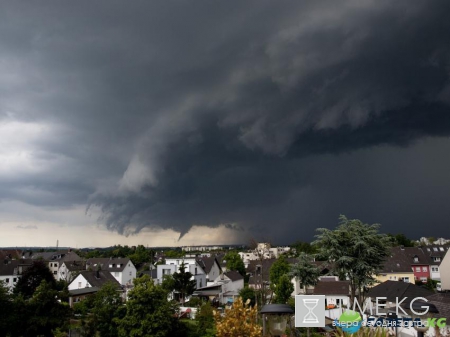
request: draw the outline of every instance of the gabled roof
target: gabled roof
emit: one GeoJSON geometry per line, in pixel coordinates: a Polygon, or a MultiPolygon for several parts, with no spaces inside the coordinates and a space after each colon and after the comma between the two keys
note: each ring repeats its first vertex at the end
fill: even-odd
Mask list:
{"type": "Polygon", "coordinates": [[[109,271],[105,271],[101,270],[99,271],[83,271],[80,273],[87,281],[91,286],[92,287],[97,287],[101,288],[105,283],[110,282],[116,284],[118,288],[122,288],[119,282],[113,277],[109,271]]]}
{"type": "Polygon", "coordinates": [[[196,260],[197,264],[204,270],[206,274],[209,274],[211,270],[215,263],[217,263],[217,265],[219,268],[220,271],[221,269],[221,267],[215,256],[210,256],[212,257],[197,257],[196,260]]]}
{"type": "Polygon", "coordinates": [[[424,288],[411,283],[404,282],[400,281],[392,281],[388,280],[370,289],[366,297],[386,297],[388,302],[389,301],[395,302],[397,298],[400,300],[406,297],[408,298],[401,303],[408,304],[413,298],[420,297],[425,297],[429,296],[434,293],[424,288]]]}
{"type": "Polygon", "coordinates": [[[91,268],[89,269],[96,270],[98,266],[99,267],[103,270],[113,271],[118,272],[123,271],[127,265],[127,264],[131,262],[129,258],[91,258],[86,261],[86,268],[91,268]]]}
{"type": "Polygon", "coordinates": [[[2,260],[6,258],[13,259],[20,259],[22,256],[22,250],[12,249],[6,249],[8,250],[2,249],[4,250],[0,250],[0,260],[2,260]]]}
{"type": "Polygon", "coordinates": [[[80,256],[78,256],[75,252],[67,250],[62,250],[64,251],[43,252],[33,253],[30,258],[34,260],[41,259],[42,259],[49,262],[54,261],[60,262],[65,261],[80,261],[82,260],[80,256]]]}
{"type": "Polygon", "coordinates": [[[26,267],[22,270],[22,272],[29,266],[31,266],[32,262],[31,260],[11,260],[7,259],[5,260],[0,260],[0,276],[9,276],[20,275],[20,266],[26,267]]]}
{"type": "Polygon", "coordinates": [[[224,273],[224,275],[230,279],[230,280],[234,282],[235,281],[243,280],[244,278],[239,272],[235,271],[229,271],[224,273]]]}
{"type": "Polygon", "coordinates": [[[63,263],[69,271],[76,271],[85,270],[86,268],[86,262],[84,261],[64,261],[63,263]]]}
{"type": "Polygon", "coordinates": [[[331,280],[324,281],[320,280],[316,285],[313,292],[316,295],[335,295],[348,296],[350,293],[350,282],[348,281],[329,281],[331,280]]]}

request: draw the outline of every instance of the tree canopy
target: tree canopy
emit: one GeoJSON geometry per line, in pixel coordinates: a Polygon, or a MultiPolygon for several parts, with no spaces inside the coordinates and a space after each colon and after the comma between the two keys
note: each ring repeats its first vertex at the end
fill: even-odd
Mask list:
{"type": "Polygon", "coordinates": [[[226,266],[228,270],[237,271],[243,276],[246,274],[245,265],[243,261],[237,252],[228,252],[224,257],[224,261],[226,261],[226,266]]]}
{"type": "Polygon", "coordinates": [[[185,297],[190,295],[194,292],[196,288],[196,284],[195,280],[191,280],[193,274],[187,271],[186,272],[185,264],[184,262],[179,266],[179,271],[174,273],[173,276],[174,287],[175,291],[180,293],[182,303],[184,304],[185,297]]]}
{"type": "Polygon", "coordinates": [[[311,256],[303,252],[301,252],[298,257],[297,262],[291,267],[290,276],[295,277],[296,280],[299,281],[301,287],[305,288],[309,286],[314,286],[317,282],[320,275],[320,271],[318,267],[314,264],[313,259],[311,256]]]}
{"type": "Polygon", "coordinates": [[[147,274],[142,277],[134,280],[134,288],[129,292],[126,307],[126,315],[121,319],[116,319],[118,326],[119,337],[127,337],[131,336],[138,337],[162,337],[171,336],[172,327],[174,322],[174,310],[167,298],[167,292],[161,287],[154,284],[152,279],[147,274]]]}
{"type": "Polygon", "coordinates": [[[390,238],[383,234],[378,233],[380,226],[379,224],[368,225],[357,219],[348,219],[343,214],[339,218],[339,225],[334,231],[323,227],[316,230],[320,233],[316,236],[317,240],[315,243],[319,245],[322,255],[326,256],[334,265],[341,278],[349,278],[351,289],[351,301],[353,301],[357,293],[361,296],[364,292],[364,288],[374,282],[374,277],[382,267],[385,260],[388,255],[391,242],[390,238]]]}
{"type": "Polygon", "coordinates": [[[32,265],[23,272],[22,277],[19,278],[14,289],[14,294],[22,294],[26,299],[31,297],[40,285],[42,281],[46,281],[50,288],[56,289],[56,282],[50,270],[47,265],[44,261],[39,260],[33,262],[32,265]]]}

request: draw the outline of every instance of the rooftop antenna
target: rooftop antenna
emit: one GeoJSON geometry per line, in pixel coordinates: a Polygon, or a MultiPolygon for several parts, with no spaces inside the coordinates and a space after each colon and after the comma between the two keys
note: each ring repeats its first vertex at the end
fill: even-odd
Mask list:
{"type": "Polygon", "coordinates": [[[58,238],[57,240],[56,245],[56,250],[58,250],[59,242],[58,238]]]}

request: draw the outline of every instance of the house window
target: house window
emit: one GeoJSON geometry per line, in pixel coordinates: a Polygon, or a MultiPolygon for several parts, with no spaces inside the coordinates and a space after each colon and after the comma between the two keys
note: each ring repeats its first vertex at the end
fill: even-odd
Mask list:
{"type": "Polygon", "coordinates": [[[420,272],[421,270],[421,268],[420,267],[416,267],[416,272],[420,272]]]}
{"type": "Polygon", "coordinates": [[[410,282],[409,277],[402,277],[398,279],[400,280],[398,281],[402,281],[408,283],[410,282]]]}
{"type": "Polygon", "coordinates": [[[425,283],[427,282],[427,278],[425,277],[421,277],[420,280],[425,283]]]}
{"type": "Polygon", "coordinates": [[[432,272],[439,272],[439,268],[437,267],[432,267],[432,272]]]}
{"type": "Polygon", "coordinates": [[[414,262],[418,262],[418,257],[414,257],[414,262]]]}
{"type": "Polygon", "coordinates": [[[165,275],[170,275],[171,274],[171,270],[169,269],[164,269],[162,271],[164,276],[165,275]]]}
{"type": "Polygon", "coordinates": [[[53,275],[57,275],[57,271],[52,272],[55,274],[53,275]]]}
{"type": "Polygon", "coordinates": [[[119,277],[119,272],[115,272],[115,277],[119,277]]]}
{"type": "Polygon", "coordinates": [[[82,282],[78,282],[78,288],[81,288],[82,286],[82,282]]]}
{"type": "Polygon", "coordinates": [[[132,276],[132,271],[130,271],[129,274],[129,276],[132,276]]]}
{"type": "Polygon", "coordinates": [[[437,252],[438,250],[438,248],[437,247],[433,247],[433,250],[437,252]]]}
{"type": "Polygon", "coordinates": [[[197,275],[197,267],[195,267],[195,275],[197,275]]]}
{"type": "Polygon", "coordinates": [[[441,251],[444,251],[444,248],[443,247],[439,247],[440,252],[441,251]]]}
{"type": "Polygon", "coordinates": [[[14,283],[17,282],[17,278],[13,278],[13,281],[14,283]]]}
{"type": "Polygon", "coordinates": [[[434,257],[434,262],[440,262],[441,261],[440,257],[434,257]]]}
{"type": "Polygon", "coordinates": [[[423,266],[422,269],[423,272],[427,272],[428,270],[426,266],[423,266]]]}
{"type": "Polygon", "coordinates": [[[9,283],[9,278],[6,278],[5,282],[8,283],[9,283]]]}

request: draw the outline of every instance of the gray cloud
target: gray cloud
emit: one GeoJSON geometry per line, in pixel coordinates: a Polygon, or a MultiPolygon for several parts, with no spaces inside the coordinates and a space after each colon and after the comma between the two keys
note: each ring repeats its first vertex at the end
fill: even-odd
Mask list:
{"type": "Polygon", "coordinates": [[[38,227],[34,225],[19,225],[15,227],[19,229],[29,230],[32,229],[30,230],[38,229],[38,227]]]}
{"type": "MultiPolygon", "coordinates": [[[[44,207],[65,207],[84,203],[100,206],[107,227],[124,234],[135,233],[146,227],[176,229],[182,237],[194,225],[216,226],[223,224],[248,230],[253,235],[266,233],[283,242],[298,236],[312,237],[314,227],[334,225],[339,213],[388,224],[393,230],[403,231],[405,222],[418,227],[426,219],[417,213],[419,203],[422,214],[433,214],[436,234],[443,233],[446,211],[435,206],[449,194],[443,173],[436,184],[434,173],[440,165],[450,132],[449,23],[446,14],[450,5],[443,0],[425,4],[403,1],[350,1],[300,2],[155,3],[141,2],[126,6],[120,2],[7,4],[0,15],[0,38],[4,51],[0,61],[0,118],[4,124],[41,125],[45,130],[13,146],[5,142],[5,156],[15,159],[9,171],[0,171],[0,200],[13,199],[44,207]],[[436,154],[426,158],[436,164],[419,169],[407,165],[414,153],[426,150],[436,154]],[[422,190],[402,193],[418,181],[436,191],[437,204],[422,199],[422,190]],[[376,170],[372,163],[396,164],[376,170]],[[24,147],[30,153],[24,157],[16,157],[24,147]],[[28,167],[14,176],[14,167],[28,167]],[[356,172],[351,163],[362,168],[356,172]],[[404,170],[411,172],[406,180],[404,170]]],[[[419,228],[412,235],[423,234],[419,228]]]]}

